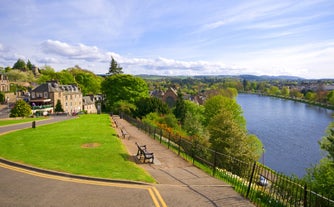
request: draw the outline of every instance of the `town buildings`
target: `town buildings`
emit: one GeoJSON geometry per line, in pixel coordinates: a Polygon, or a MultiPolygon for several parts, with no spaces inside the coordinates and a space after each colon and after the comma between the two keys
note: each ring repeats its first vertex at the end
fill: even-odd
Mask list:
{"type": "Polygon", "coordinates": [[[49,81],[43,84],[42,84],[31,90],[30,95],[30,99],[29,101],[35,114],[37,112],[45,114],[45,112],[49,113],[53,113],[57,103],[59,101],[65,113],[71,114],[75,114],[83,110],[87,110],[87,113],[96,113],[96,108],[94,108],[95,105],[87,99],[83,99],[83,96],[80,88],[73,84],[69,85],[62,85],[55,81],[49,81]]]}

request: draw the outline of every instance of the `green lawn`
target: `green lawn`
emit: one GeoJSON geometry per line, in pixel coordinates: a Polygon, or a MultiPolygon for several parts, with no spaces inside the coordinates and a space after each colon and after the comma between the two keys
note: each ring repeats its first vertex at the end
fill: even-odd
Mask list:
{"type": "Polygon", "coordinates": [[[0,157],[14,161],[31,165],[42,168],[82,175],[115,179],[120,179],[150,182],[154,182],[154,180],[148,173],[131,161],[128,160],[129,156],[121,141],[116,135],[115,130],[111,127],[109,115],[101,114],[99,115],[82,115],[78,118],[65,121],[54,124],[40,126],[10,133],[0,137],[0,157]]]}
{"type": "Polygon", "coordinates": [[[0,126],[10,125],[12,124],[16,124],[28,122],[40,120],[47,119],[43,117],[39,117],[37,118],[14,118],[4,119],[0,119],[0,126]]]}

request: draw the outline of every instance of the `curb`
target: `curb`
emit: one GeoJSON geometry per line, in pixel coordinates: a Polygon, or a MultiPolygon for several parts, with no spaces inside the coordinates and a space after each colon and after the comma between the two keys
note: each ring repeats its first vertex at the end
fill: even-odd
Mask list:
{"type": "Polygon", "coordinates": [[[122,180],[112,179],[93,177],[81,175],[77,175],[66,173],[55,171],[39,168],[31,166],[18,163],[1,158],[0,157],[0,162],[4,164],[32,171],[40,173],[69,178],[79,179],[82,180],[95,181],[111,183],[134,184],[132,185],[151,185],[148,183],[146,183],[138,181],[122,180]]]}

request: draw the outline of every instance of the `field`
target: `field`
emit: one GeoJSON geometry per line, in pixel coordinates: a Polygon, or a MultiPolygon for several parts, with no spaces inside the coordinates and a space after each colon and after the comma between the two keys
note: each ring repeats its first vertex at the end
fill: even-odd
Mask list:
{"type": "Polygon", "coordinates": [[[114,179],[118,179],[151,182],[155,180],[145,171],[133,162],[129,160],[129,156],[125,148],[117,136],[115,131],[111,126],[109,115],[100,114],[102,115],[83,115],[78,118],[53,124],[41,126],[34,129],[32,128],[14,132],[4,135],[0,137],[0,157],[21,163],[47,169],[75,174],[114,179]]]}

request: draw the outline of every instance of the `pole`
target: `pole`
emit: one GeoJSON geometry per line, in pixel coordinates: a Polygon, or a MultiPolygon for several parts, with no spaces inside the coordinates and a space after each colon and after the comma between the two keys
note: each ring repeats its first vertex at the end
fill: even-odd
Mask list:
{"type": "Polygon", "coordinates": [[[10,108],[9,97],[7,96],[8,110],[8,118],[10,115],[10,108]]]}
{"type": "Polygon", "coordinates": [[[262,147],[262,153],[263,151],[262,156],[262,164],[264,165],[266,163],[264,163],[265,149],[263,145],[262,147]]]}

